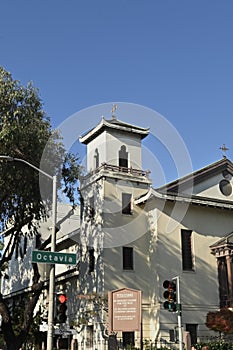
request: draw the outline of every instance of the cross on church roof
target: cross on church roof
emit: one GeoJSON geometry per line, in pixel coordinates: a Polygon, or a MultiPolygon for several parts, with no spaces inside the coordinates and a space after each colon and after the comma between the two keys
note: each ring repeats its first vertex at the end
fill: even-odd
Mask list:
{"type": "Polygon", "coordinates": [[[228,149],[224,143],[219,149],[221,149],[223,153],[223,157],[226,158],[226,153],[229,149],[229,147],[228,149]]]}
{"type": "Polygon", "coordinates": [[[116,119],[116,116],[114,114],[116,110],[118,107],[116,104],[113,104],[111,111],[112,113],[112,119],[116,119]]]}

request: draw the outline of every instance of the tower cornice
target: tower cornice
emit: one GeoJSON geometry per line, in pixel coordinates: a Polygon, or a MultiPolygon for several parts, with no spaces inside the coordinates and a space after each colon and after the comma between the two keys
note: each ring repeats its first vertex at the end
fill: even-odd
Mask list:
{"type": "Polygon", "coordinates": [[[108,129],[109,130],[115,130],[120,131],[125,133],[129,133],[138,134],[142,140],[145,137],[149,134],[150,130],[149,128],[144,128],[123,122],[117,119],[106,120],[103,116],[100,122],[97,126],[90,130],[79,138],[79,141],[84,144],[87,144],[95,138],[104,131],[108,129]]]}

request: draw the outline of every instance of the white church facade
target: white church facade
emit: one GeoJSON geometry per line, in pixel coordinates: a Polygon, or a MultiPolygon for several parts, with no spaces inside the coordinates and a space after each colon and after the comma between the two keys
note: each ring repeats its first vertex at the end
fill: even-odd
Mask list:
{"type": "MultiPolygon", "coordinates": [[[[182,309],[181,314],[181,326],[183,334],[190,333],[192,345],[203,338],[214,334],[204,325],[207,312],[217,310],[221,307],[229,307],[233,305],[233,279],[232,274],[233,238],[233,194],[232,187],[233,164],[226,158],[157,189],[153,189],[148,172],[142,169],[142,141],[149,133],[149,129],[125,123],[115,118],[108,120],[102,118],[99,123],[80,138],[80,142],[87,146],[87,175],[80,180],[80,206],[67,220],[63,220],[68,211],[68,206],[59,205],[62,224],[58,233],[57,251],[77,253],[77,266],[56,266],[56,292],[65,292],[68,297],[67,322],[59,327],[63,329],[63,337],[69,339],[69,348],[104,350],[108,348],[109,328],[108,292],[124,288],[141,291],[141,315],[140,330],[123,330],[113,333],[120,347],[124,347],[133,343],[138,350],[147,342],[159,347],[170,343],[172,334],[176,334],[177,326],[177,312],[170,312],[164,308],[163,282],[178,277],[182,309]]],[[[26,290],[26,285],[22,286],[22,279],[13,285],[10,279],[2,282],[2,291],[6,298],[13,298],[26,290]]],[[[42,237],[47,238],[49,223],[41,225],[42,237]]],[[[45,304],[47,293],[46,287],[40,304],[45,304]]],[[[45,280],[49,277],[44,267],[43,274],[45,280]]],[[[178,346],[174,341],[173,348],[178,346]]],[[[11,267],[7,273],[11,275],[11,267]]],[[[31,265],[28,258],[27,266],[31,265]]],[[[19,264],[17,268],[22,269],[19,264]]]]}

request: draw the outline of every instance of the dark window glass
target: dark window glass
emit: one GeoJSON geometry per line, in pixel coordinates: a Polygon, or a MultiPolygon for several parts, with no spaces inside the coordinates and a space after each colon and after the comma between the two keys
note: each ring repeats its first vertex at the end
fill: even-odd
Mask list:
{"type": "Polygon", "coordinates": [[[131,247],[123,247],[123,269],[126,270],[133,270],[134,266],[133,265],[133,248],[131,247]]]}
{"type": "Polygon", "coordinates": [[[119,167],[128,168],[128,152],[126,152],[126,146],[122,146],[119,152],[119,167]]]}
{"type": "Polygon", "coordinates": [[[24,256],[27,252],[27,236],[25,236],[24,238],[23,251],[24,256]]]}
{"type": "Polygon", "coordinates": [[[186,332],[187,330],[190,334],[191,340],[191,345],[193,345],[197,344],[197,324],[186,324],[186,332]]]}
{"type": "Polygon", "coordinates": [[[95,153],[94,158],[95,168],[97,169],[99,166],[99,154],[98,149],[95,149],[95,153]]]}
{"type": "Polygon", "coordinates": [[[131,205],[131,203],[132,195],[127,193],[122,193],[122,214],[132,214],[131,205]]]}
{"type": "Polygon", "coordinates": [[[221,180],[219,184],[220,191],[221,191],[223,195],[227,196],[231,195],[232,191],[232,186],[230,182],[231,181],[226,180],[226,179],[222,180],[221,180]]]}
{"type": "Polygon", "coordinates": [[[192,246],[192,231],[190,230],[181,230],[182,249],[182,264],[183,270],[188,271],[193,271],[194,269],[193,261],[192,246]]]}
{"type": "Polygon", "coordinates": [[[133,345],[133,347],[135,343],[134,336],[134,332],[124,332],[122,333],[123,339],[123,346],[126,347],[129,345],[133,345]]]}
{"type": "Polygon", "coordinates": [[[219,257],[217,261],[218,263],[218,272],[219,288],[220,308],[232,306],[230,305],[233,304],[233,302],[229,297],[230,292],[229,289],[228,278],[227,265],[226,258],[225,256],[223,257],[219,257]]]}
{"type": "Polygon", "coordinates": [[[93,218],[95,214],[94,203],[94,196],[92,196],[91,198],[90,196],[89,203],[89,217],[92,218],[93,218]]]}
{"type": "Polygon", "coordinates": [[[95,262],[94,249],[95,248],[91,248],[91,250],[90,248],[88,252],[89,254],[89,258],[88,267],[88,271],[89,273],[94,271],[95,262]]]}
{"type": "Polygon", "coordinates": [[[84,200],[81,194],[80,199],[80,215],[81,221],[83,219],[84,207],[84,200]]]}
{"type": "Polygon", "coordinates": [[[93,348],[93,325],[88,325],[86,328],[86,344],[88,347],[89,348],[93,348]]]}

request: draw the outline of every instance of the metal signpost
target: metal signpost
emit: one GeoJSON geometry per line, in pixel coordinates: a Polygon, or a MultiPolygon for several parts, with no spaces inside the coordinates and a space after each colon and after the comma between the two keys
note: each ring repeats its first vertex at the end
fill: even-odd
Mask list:
{"type": "Polygon", "coordinates": [[[181,305],[180,288],[180,281],[179,276],[172,278],[172,280],[176,280],[176,286],[177,304],[177,312],[178,328],[178,332],[179,346],[179,350],[183,350],[183,345],[182,328],[182,316],[181,305]]]}

